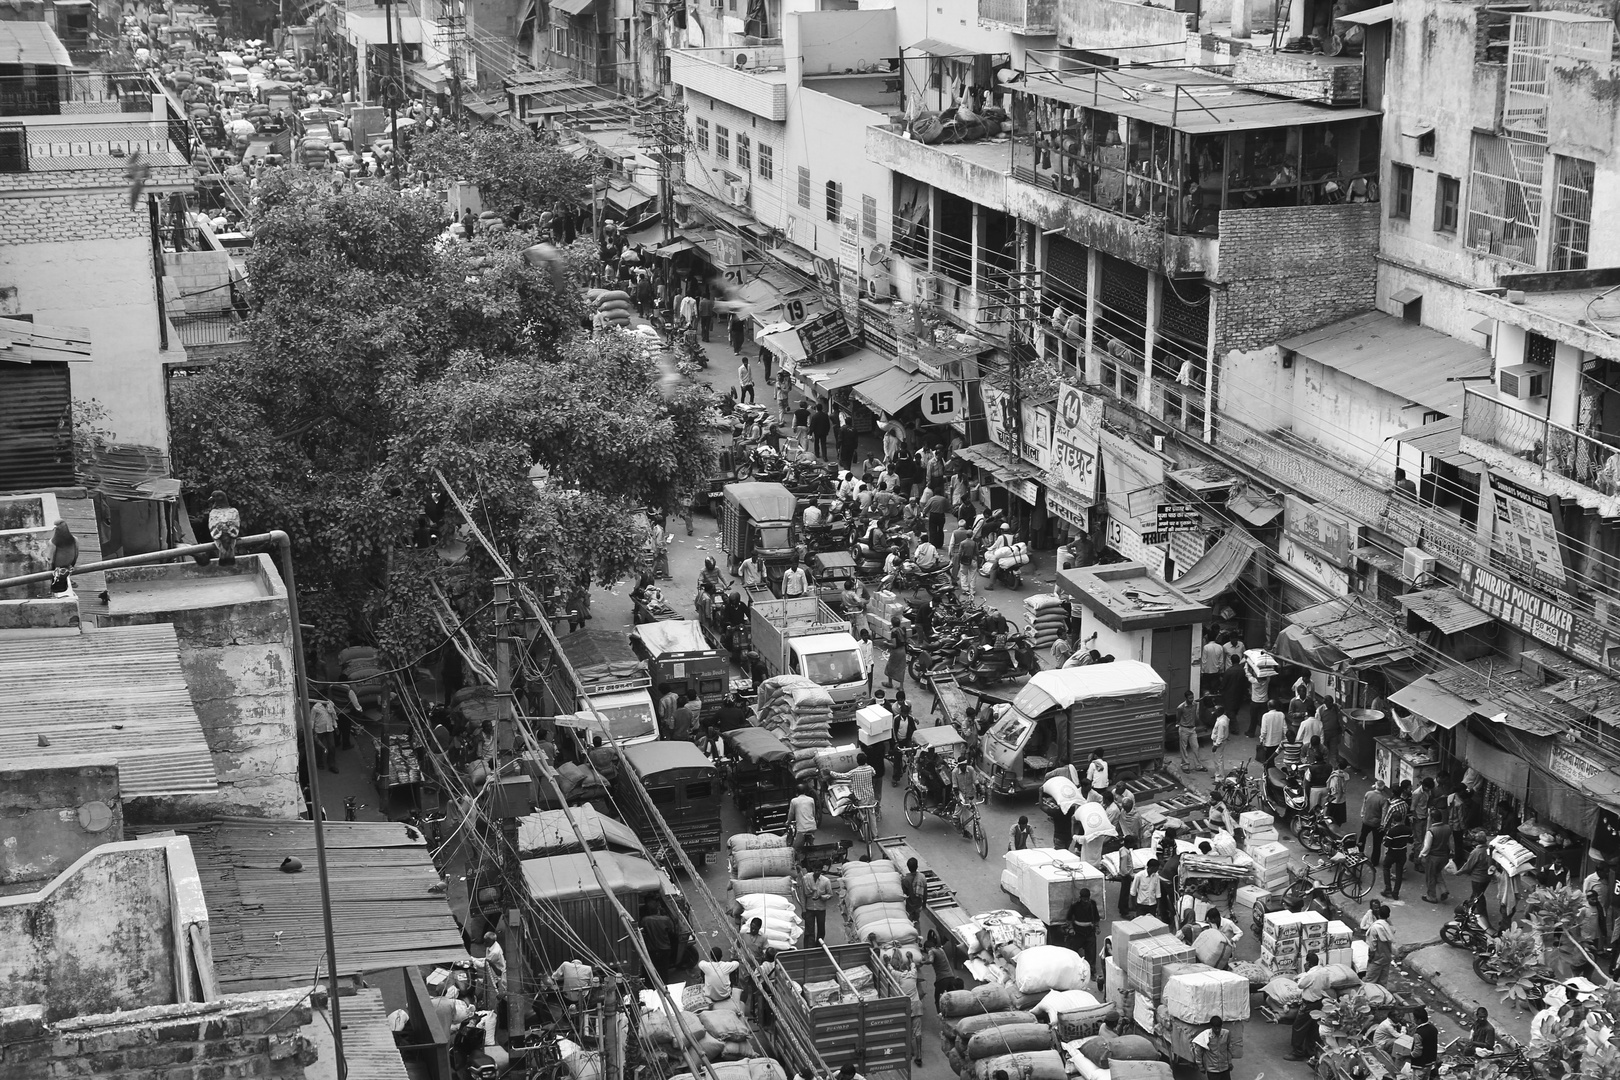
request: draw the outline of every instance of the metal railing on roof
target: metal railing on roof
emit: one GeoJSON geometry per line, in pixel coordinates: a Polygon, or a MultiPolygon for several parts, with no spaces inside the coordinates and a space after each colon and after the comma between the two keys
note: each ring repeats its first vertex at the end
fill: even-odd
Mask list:
{"type": "Polygon", "coordinates": [[[75,72],[56,75],[0,75],[0,116],[14,117],[60,115],[110,115],[126,113],[151,113],[154,95],[160,94],[148,74],[137,72],[119,73],[75,72]]]}

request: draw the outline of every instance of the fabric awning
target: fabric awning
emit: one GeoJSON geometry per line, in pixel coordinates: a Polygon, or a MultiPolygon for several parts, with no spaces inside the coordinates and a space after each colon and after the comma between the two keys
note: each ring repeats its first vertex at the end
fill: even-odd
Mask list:
{"type": "Polygon", "coordinates": [[[768,348],[778,355],[797,362],[805,360],[807,356],[803,343],[795,327],[787,323],[773,323],[763,328],[756,335],[756,340],[762,348],[768,348]]]}
{"type": "MultiPolygon", "coordinates": [[[[634,187],[618,189],[609,189],[605,195],[605,201],[627,213],[651,201],[655,196],[634,187]]],[[[663,254],[662,248],[657,254],[663,254]]]]}
{"type": "Polygon", "coordinates": [[[695,249],[696,245],[690,241],[683,238],[679,239],[655,249],[654,254],[661,257],[668,257],[695,249]]]}
{"type": "Polygon", "coordinates": [[[1241,519],[1254,526],[1266,526],[1283,513],[1283,501],[1281,496],[1250,483],[1246,483],[1229,493],[1226,505],[1227,509],[1241,519]]]}
{"type": "Polygon", "coordinates": [[[577,15],[587,10],[593,6],[596,0],[550,0],[550,7],[555,12],[559,11],[571,15],[577,15]]]}
{"type": "Polygon", "coordinates": [[[1411,615],[1416,615],[1446,634],[1456,633],[1490,623],[1493,617],[1462,598],[1455,590],[1448,588],[1437,588],[1400,595],[1395,598],[1398,604],[1411,615]]]}
{"type": "Polygon", "coordinates": [[[980,54],[971,49],[966,48],[932,38],[923,38],[906,49],[910,52],[921,52],[934,57],[943,58],[971,58],[980,54]]]}
{"type": "Polygon", "coordinates": [[[1528,763],[1495,746],[1465,727],[1458,732],[1458,756],[1483,777],[1496,784],[1514,798],[1522,800],[1526,793],[1529,771],[1528,763]]]}
{"type": "Polygon", "coordinates": [[[1259,541],[1243,530],[1230,529],[1173,584],[1179,590],[1201,603],[1208,604],[1231,587],[1243,573],[1253,555],[1261,546],[1259,541]]]}
{"type": "Polygon", "coordinates": [[[869,380],[858,385],[852,391],[854,396],[878,411],[893,415],[919,399],[929,380],[920,375],[909,373],[897,367],[893,367],[869,380]]]}
{"type": "Polygon", "coordinates": [[[1391,3],[1371,8],[1355,13],[1339,17],[1333,21],[1368,26],[1391,21],[1393,17],[1395,5],[1391,3]]]}
{"type": "Polygon", "coordinates": [[[1432,675],[1426,675],[1390,695],[1390,700],[1435,725],[1448,730],[1455,728],[1478,710],[1475,704],[1440,686],[1432,675]]]}
{"type": "Polygon", "coordinates": [[[1005,449],[993,443],[987,442],[957,449],[956,456],[975,466],[990,472],[999,482],[1006,484],[1031,479],[1039,479],[1043,475],[1036,465],[1023,461],[1005,449]]]}
{"type": "Polygon", "coordinates": [[[862,384],[889,369],[893,364],[888,358],[869,350],[862,349],[840,359],[812,366],[799,367],[798,374],[822,391],[826,392],[862,384]]]}

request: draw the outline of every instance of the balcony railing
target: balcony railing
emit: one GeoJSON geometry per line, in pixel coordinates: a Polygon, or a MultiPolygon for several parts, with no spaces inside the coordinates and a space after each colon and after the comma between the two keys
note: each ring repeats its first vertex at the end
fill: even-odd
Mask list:
{"type": "Polygon", "coordinates": [[[1528,412],[1494,397],[1469,389],[1465,393],[1462,429],[1463,435],[1605,495],[1620,495],[1620,449],[1528,412]]]}
{"type": "Polygon", "coordinates": [[[234,314],[200,314],[176,313],[171,316],[171,321],[182,345],[189,348],[217,345],[245,344],[249,340],[248,325],[234,314]]]}
{"type": "Polygon", "coordinates": [[[149,78],[141,73],[78,72],[72,74],[0,77],[0,116],[103,115],[126,113],[148,113],[152,112],[154,88],[149,78]]]}
{"type": "Polygon", "coordinates": [[[978,0],[978,16],[981,23],[1010,29],[1015,33],[1036,35],[1057,33],[1058,29],[1058,6],[1055,0],[978,0]]]}

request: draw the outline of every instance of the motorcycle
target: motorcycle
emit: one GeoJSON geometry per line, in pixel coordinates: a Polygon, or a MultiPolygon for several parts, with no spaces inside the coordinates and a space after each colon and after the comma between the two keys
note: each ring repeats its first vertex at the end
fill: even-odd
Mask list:
{"type": "Polygon", "coordinates": [[[1248,761],[1240,761],[1215,784],[1214,793],[1216,800],[1224,804],[1231,813],[1239,814],[1262,802],[1263,782],[1257,778],[1251,778],[1248,773],[1248,761]]]}
{"type": "Polygon", "coordinates": [[[737,466],[737,480],[749,480],[763,482],[782,482],[787,474],[787,464],[779,452],[766,443],[752,448],[743,460],[737,466]]]}
{"type": "Polygon", "coordinates": [[[1300,817],[1294,824],[1295,835],[1302,847],[1309,851],[1318,853],[1338,847],[1347,837],[1340,833],[1329,816],[1325,805],[1300,817]]]}
{"type": "Polygon", "coordinates": [[[1021,589],[1024,583],[1021,572],[1015,567],[1004,567],[997,564],[992,573],[993,579],[996,584],[1010,589],[1021,589]]]}
{"type": "Polygon", "coordinates": [[[1267,811],[1277,820],[1282,821],[1309,809],[1309,788],[1307,770],[1302,766],[1281,767],[1273,764],[1266,767],[1265,782],[1262,794],[1262,803],[1267,811]]]}
{"type": "Polygon", "coordinates": [[[898,593],[912,593],[924,591],[931,597],[939,597],[954,591],[956,585],[947,566],[924,571],[920,569],[914,561],[906,560],[893,572],[884,576],[881,583],[883,588],[898,593]]]}
{"type": "Polygon", "coordinates": [[[870,545],[860,540],[854,546],[852,554],[855,559],[855,576],[864,581],[872,581],[882,574],[885,561],[893,549],[892,543],[883,545],[870,545]]]}

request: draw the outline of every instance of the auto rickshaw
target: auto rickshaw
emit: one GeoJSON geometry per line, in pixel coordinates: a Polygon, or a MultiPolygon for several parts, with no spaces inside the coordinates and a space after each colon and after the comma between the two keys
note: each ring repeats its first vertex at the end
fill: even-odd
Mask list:
{"type": "Polygon", "coordinates": [[[812,593],[836,611],[840,611],[844,582],[855,579],[855,559],[847,550],[839,551],[822,551],[809,554],[805,564],[809,574],[812,593]]]}
{"type": "Polygon", "coordinates": [[[754,726],[725,732],[722,737],[735,804],[754,832],[781,831],[786,827],[789,803],[796,790],[791,750],[773,733],[754,726]]]}

